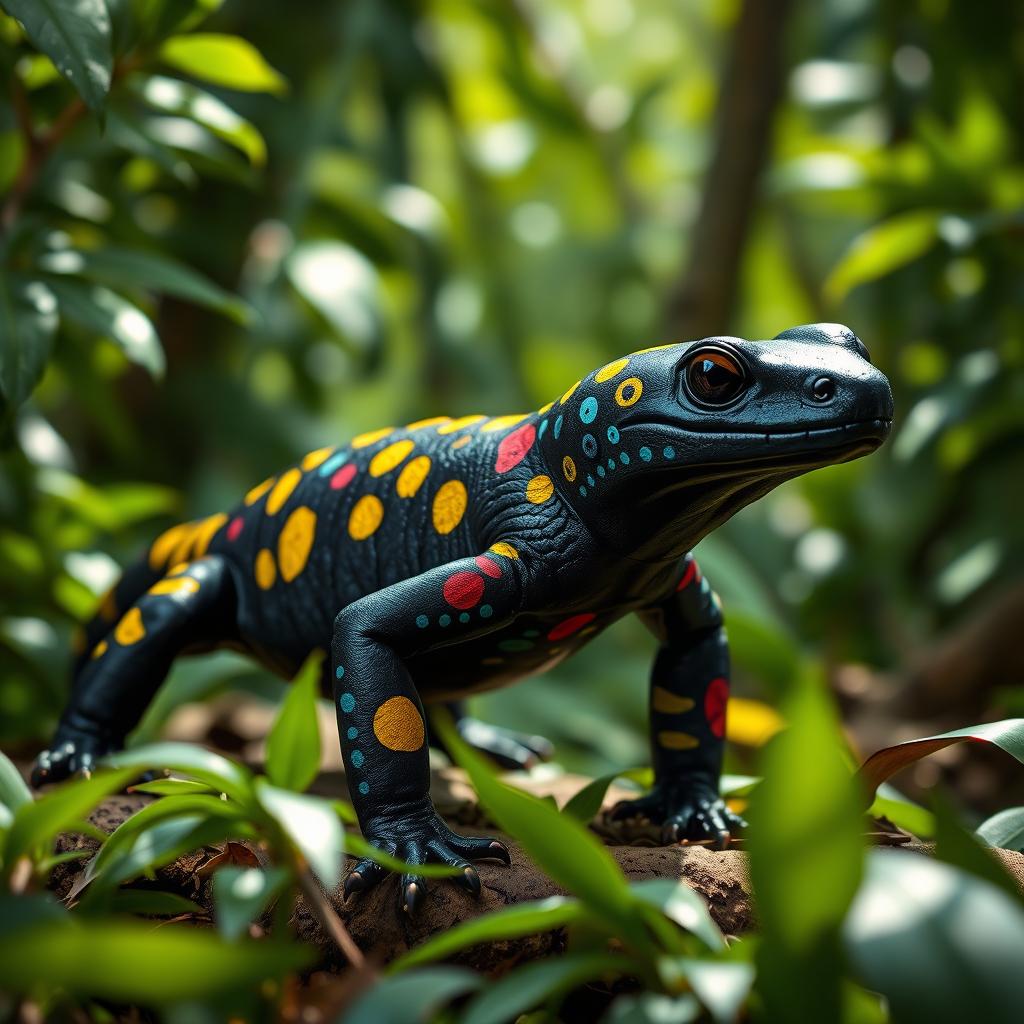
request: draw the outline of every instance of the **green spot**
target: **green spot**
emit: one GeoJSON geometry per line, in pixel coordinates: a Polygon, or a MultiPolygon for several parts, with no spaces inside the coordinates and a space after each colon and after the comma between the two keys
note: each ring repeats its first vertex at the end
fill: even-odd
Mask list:
{"type": "Polygon", "coordinates": [[[527,640],[519,639],[510,639],[499,642],[498,647],[500,651],[513,652],[527,651],[533,648],[533,643],[527,640]]]}

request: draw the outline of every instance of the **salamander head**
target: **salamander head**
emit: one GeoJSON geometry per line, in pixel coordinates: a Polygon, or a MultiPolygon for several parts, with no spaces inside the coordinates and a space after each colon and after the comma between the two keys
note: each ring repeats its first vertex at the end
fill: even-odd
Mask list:
{"type": "Polygon", "coordinates": [[[544,456],[563,493],[584,521],[609,541],[643,558],[671,557],[687,548],[743,507],[787,479],[816,468],[865,456],[882,444],[890,431],[894,403],[887,378],[871,364],[865,345],[848,328],[832,323],[791,328],[768,342],[719,337],[643,350],[596,370],[552,406],[541,442],[544,456]]]}

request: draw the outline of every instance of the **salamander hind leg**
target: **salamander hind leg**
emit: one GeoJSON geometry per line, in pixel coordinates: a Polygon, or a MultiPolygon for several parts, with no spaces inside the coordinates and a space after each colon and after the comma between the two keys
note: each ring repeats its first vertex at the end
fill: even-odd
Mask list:
{"type": "MultiPolygon", "coordinates": [[[[527,770],[538,763],[551,760],[554,754],[554,745],[543,736],[522,733],[497,726],[467,714],[463,702],[453,701],[443,705],[454,720],[455,727],[464,742],[487,757],[500,768],[510,770],[527,770]]],[[[441,738],[432,731],[430,735],[430,745],[450,756],[441,738]]]]}
{"type": "Polygon", "coordinates": [[[123,613],[104,638],[97,642],[75,675],[71,696],[50,747],[38,756],[32,776],[34,786],[57,781],[78,772],[89,772],[102,756],[121,747],[126,735],[136,724],[166,676],[175,657],[192,644],[208,644],[228,637],[234,629],[235,594],[224,560],[213,555],[180,567],[156,582],[123,613]]]}

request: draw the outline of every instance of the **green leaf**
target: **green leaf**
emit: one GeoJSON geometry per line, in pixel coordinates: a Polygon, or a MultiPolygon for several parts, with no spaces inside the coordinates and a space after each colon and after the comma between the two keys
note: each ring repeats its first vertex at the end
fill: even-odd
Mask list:
{"type": "Polygon", "coordinates": [[[685,930],[697,936],[712,950],[721,951],[727,947],[720,930],[711,917],[706,904],[700,896],[684,882],[671,879],[649,879],[631,884],[631,890],[638,899],[658,909],[662,914],[685,930]]]}
{"type": "Polygon", "coordinates": [[[20,993],[42,987],[46,990],[63,989],[79,994],[148,1006],[201,998],[250,986],[304,968],[315,958],[312,949],[289,940],[227,943],[210,931],[169,927],[153,929],[151,925],[91,920],[80,926],[69,917],[63,921],[47,921],[0,938],[0,989],[20,993]]]}
{"type": "Polygon", "coordinates": [[[298,794],[272,786],[260,778],[257,782],[257,794],[260,803],[295,847],[303,856],[325,887],[332,888],[339,882],[344,854],[344,831],[338,816],[328,801],[305,795],[298,794]]]}
{"type": "Polygon", "coordinates": [[[706,960],[683,957],[661,958],[658,962],[659,974],[670,990],[678,990],[678,979],[684,979],[718,1024],[732,1024],[737,1018],[748,996],[755,977],[753,964],[720,960],[706,960]]]}
{"type": "Polygon", "coordinates": [[[942,212],[934,210],[915,210],[893,216],[865,231],[854,240],[831,272],[824,285],[825,292],[830,301],[838,303],[855,287],[887,275],[918,258],[930,249],[939,238],[938,227],[942,212]]]}
{"type": "Polygon", "coordinates": [[[538,961],[519,967],[488,986],[470,1002],[460,1018],[460,1024],[504,1024],[548,999],[573,987],[605,974],[627,974],[633,966],[628,958],[603,953],[566,954],[538,961]]]}
{"type": "Polygon", "coordinates": [[[439,966],[390,976],[377,984],[351,1006],[344,1018],[345,1024],[417,1024],[435,1020],[438,1011],[456,998],[478,989],[484,984],[484,978],[465,968],[452,966],[439,966]]]}
{"type": "Polygon", "coordinates": [[[0,274],[0,419],[12,413],[29,397],[45,370],[58,324],[56,297],[44,283],[4,272],[0,274]]]}
{"type": "Polygon", "coordinates": [[[608,1012],[602,1019],[602,1024],[691,1024],[702,1017],[701,1006],[694,997],[688,994],[678,997],[673,997],[651,992],[645,992],[639,995],[624,995],[616,999],[608,1012]]]}
{"type": "Polygon", "coordinates": [[[256,128],[215,96],[192,85],[166,76],[152,75],[143,78],[134,83],[136,90],[148,105],[163,112],[189,118],[202,126],[226,142],[240,149],[254,166],[262,166],[266,160],[266,147],[262,136],[256,128]]]}
{"type": "Polygon", "coordinates": [[[225,939],[234,940],[242,936],[251,924],[263,911],[272,898],[277,894],[288,879],[288,873],[282,869],[272,869],[225,867],[215,871],[213,879],[213,894],[218,930],[225,939]]]}
{"type": "Polygon", "coordinates": [[[0,750],[0,804],[12,812],[16,811],[21,806],[32,802],[32,793],[13,762],[0,750]]]}
{"type": "Polygon", "coordinates": [[[122,751],[108,757],[105,762],[115,767],[132,766],[142,770],[167,770],[190,776],[194,779],[210,786],[218,792],[223,792],[244,806],[250,804],[253,794],[251,773],[246,768],[219,755],[200,747],[185,743],[167,742],[137,747],[122,751]]]}
{"type": "Polygon", "coordinates": [[[464,949],[484,943],[535,934],[566,926],[587,917],[586,907],[578,901],[555,895],[541,901],[521,903],[463,922],[434,936],[396,960],[388,969],[392,973],[447,957],[464,949]]]}
{"type": "Polygon", "coordinates": [[[999,747],[1024,764],[1024,719],[1017,718],[970,726],[949,732],[903,742],[880,750],[871,755],[858,770],[858,777],[870,800],[880,784],[901,769],[928,755],[952,745],[970,741],[988,743],[999,747]]]}
{"type": "Polygon", "coordinates": [[[616,772],[597,778],[593,780],[573,795],[563,808],[563,813],[576,820],[585,824],[591,821],[599,812],[608,789],[621,772],[616,772]]]}
{"type": "Polygon", "coordinates": [[[92,110],[101,111],[111,83],[112,68],[111,23],[104,0],[4,0],[5,10],[20,22],[29,38],[38,49],[49,56],[61,73],[73,86],[92,110]]]}
{"type": "Polygon", "coordinates": [[[852,907],[843,934],[857,975],[866,987],[882,993],[889,1001],[892,1019],[909,1024],[932,1024],[939,1021],[981,1020],[989,1024],[1012,1024],[1020,1020],[1020,1008],[1024,1003],[1024,973],[1021,969],[1021,952],[1024,948],[1024,912],[997,888],[948,865],[906,852],[874,851],[869,854],[864,884],[852,907]]]}
{"type": "Polygon", "coordinates": [[[285,697],[267,740],[266,757],[267,776],[274,785],[301,792],[308,788],[317,775],[320,763],[321,747],[316,704],[323,656],[322,652],[310,656],[297,675],[285,697]]]}
{"type": "Polygon", "coordinates": [[[112,913],[153,916],[175,916],[183,914],[206,915],[205,909],[195,902],[176,893],[150,889],[120,889],[111,894],[107,907],[112,913]]]}
{"type": "Polygon", "coordinates": [[[1024,853],[1024,807],[1004,809],[986,820],[977,830],[977,834],[991,846],[1024,853]]]}
{"type": "Polygon", "coordinates": [[[152,322],[140,309],[122,297],[102,286],[51,277],[46,283],[56,297],[61,317],[78,325],[85,330],[110,339],[118,345],[130,361],[142,366],[157,378],[161,378],[165,370],[164,353],[152,322]]]}
{"type": "Polygon", "coordinates": [[[933,813],[925,808],[909,800],[893,787],[882,783],[868,812],[872,817],[884,817],[899,827],[920,838],[930,838],[934,836],[936,827],[933,813]]]}
{"type": "Polygon", "coordinates": [[[224,314],[239,323],[248,323],[253,311],[244,301],[224,290],[194,270],[164,255],[146,251],[108,247],[103,249],[74,250],[70,249],[46,254],[39,262],[40,267],[50,273],[82,277],[118,288],[135,286],[184,299],[224,314]]]}
{"type": "Polygon", "coordinates": [[[281,94],[287,91],[287,82],[275,69],[270,66],[256,48],[246,40],[235,36],[211,33],[197,33],[189,35],[176,36],[166,40],[160,48],[159,55],[164,62],[187,74],[218,85],[243,91],[281,94]]]}
{"type": "Polygon", "coordinates": [[[187,794],[194,794],[213,793],[214,791],[210,786],[190,780],[174,778],[165,778],[137,784],[129,787],[129,792],[136,793],[142,793],[161,796],[171,796],[187,794]]]}

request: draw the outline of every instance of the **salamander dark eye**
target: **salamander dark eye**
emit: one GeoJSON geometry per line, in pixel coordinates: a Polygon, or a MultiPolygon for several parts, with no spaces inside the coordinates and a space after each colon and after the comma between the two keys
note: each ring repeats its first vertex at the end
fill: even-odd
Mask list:
{"type": "Polygon", "coordinates": [[[733,357],[719,350],[710,350],[699,353],[692,358],[687,367],[685,377],[687,391],[696,403],[707,406],[724,406],[735,400],[747,387],[746,376],[741,366],[733,357]]]}

